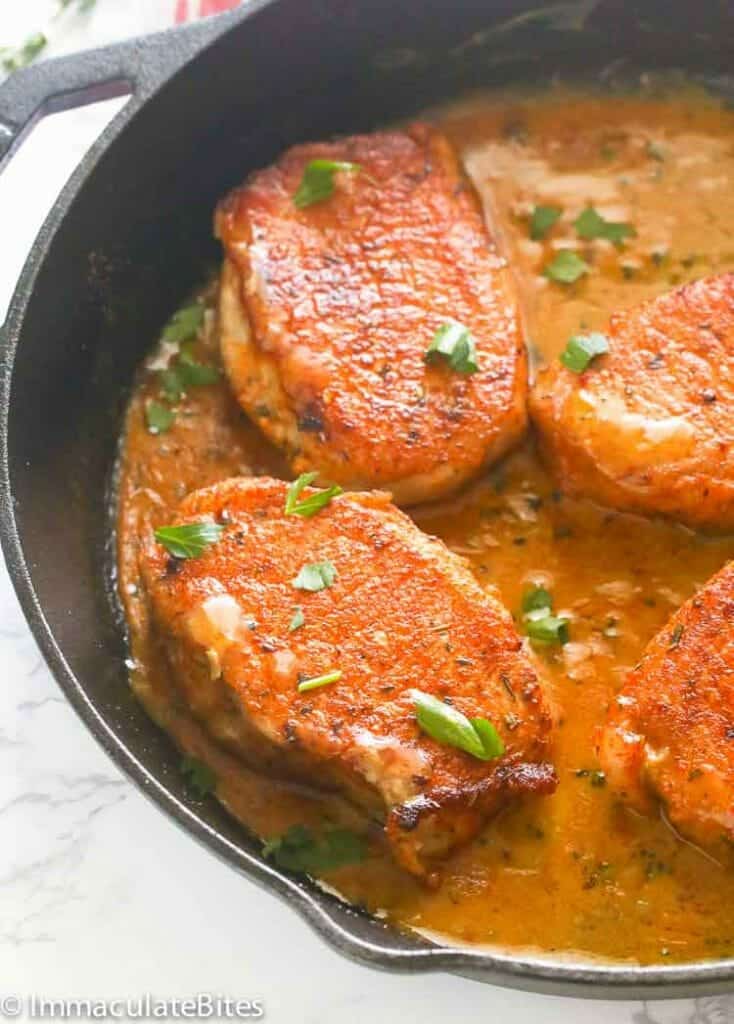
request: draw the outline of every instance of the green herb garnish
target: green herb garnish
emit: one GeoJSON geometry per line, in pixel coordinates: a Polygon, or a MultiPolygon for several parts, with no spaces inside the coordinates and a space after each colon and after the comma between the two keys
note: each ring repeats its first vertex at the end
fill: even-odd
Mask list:
{"type": "Polygon", "coordinates": [[[333,870],[343,866],[364,860],[367,852],[365,841],[361,837],[346,829],[340,828],[325,829],[319,836],[305,825],[293,825],[281,836],[270,839],[263,845],[263,855],[267,858],[272,858],[277,865],[286,870],[302,873],[311,874],[333,870]]]}
{"type": "Polygon", "coordinates": [[[175,415],[173,411],[166,406],[154,400],[150,400],[145,407],[145,415],[147,428],[150,433],[155,435],[163,433],[167,431],[175,420],[175,415]]]}
{"type": "Polygon", "coordinates": [[[205,308],[203,303],[198,301],[180,309],[173,315],[164,328],[161,335],[162,340],[169,344],[179,346],[179,350],[174,361],[159,374],[160,389],[168,401],[175,403],[179,402],[185,392],[191,388],[215,383],[220,378],[220,372],[217,367],[201,363],[195,358],[192,346],[204,320],[205,308]]]}
{"type": "Polygon", "coordinates": [[[313,159],[306,165],[300,184],[293,198],[294,205],[300,209],[322,201],[330,197],[335,189],[335,176],[336,172],[355,173],[360,172],[360,165],[355,163],[325,159],[313,159]]]}
{"type": "Polygon", "coordinates": [[[155,539],[165,547],[168,552],[176,558],[185,559],[200,556],[209,546],[217,541],[225,527],[209,522],[199,522],[178,526],[172,526],[160,527],[154,531],[155,539]]]}
{"type": "Polygon", "coordinates": [[[220,377],[220,372],[217,367],[197,362],[187,349],[182,349],[174,364],[161,372],[159,378],[162,391],[167,399],[174,403],[180,401],[183,394],[191,388],[216,383],[220,377]]]}
{"type": "Polygon", "coordinates": [[[477,357],[475,340],[467,328],[458,323],[452,322],[443,325],[437,330],[425,354],[425,362],[433,363],[439,360],[445,360],[452,369],[463,374],[472,374],[478,371],[477,357]]]}
{"type": "Polygon", "coordinates": [[[169,343],[178,344],[195,337],[203,323],[205,310],[204,304],[198,301],[181,308],[173,314],[163,329],[161,336],[162,340],[169,343]]]}
{"type": "Polygon", "coordinates": [[[318,592],[332,586],[336,578],[336,569],[328,559],[323,562],[306,564],[292,581],[292,585],[297,589],[313,592],[318,592]]]}
{"type": "Polygon", "coordinates": [[[565,349],[560,356],[561,363],[570,370],[576,373],[580,373],[586,370],[593,360],[609,351],[609,340],[603,333],[593,332],[586,335],[575,335],[570,338],[565,349]]]}
{"type": "Polygon", "coordinates": [[[187,783],[197,796],[202,799],[210,794],[215,790],[217,781],[215,773],[209,766],[197,758],[187,755],[182,760],[180,769],[185,778],[187,783]]]}
{"type": "Polygon", "coordinates": [[[305,619],[301,606],[296,606],[288,628],[288,631],[292,633],[300,628],[304,625],[305,619]]]}
{"type": "Polygon", "coordinates": [[[219,368],[198,362],[193,355],[191,339],[187,342],[181,343],[180,349],[176,366],[176,371],[185,388],[202,386],[208,384],[214,383],[219,379],[220,373],[219,368]]]}
{"type": "Polygon", "coordinates": [[[574,220],[574,226],[579,236],[587,240],[603,238],[620,247],[627,237],[635,237],[636,231],[632,225],[621,222],[614,222],[606,220],[594,207],[589,206],[574,220]]]}
{"type": "Polygon", "coordinates": [[[534,240],[543,240],[562,214],[562,208],[555,206],[536,205],[530,219],[530,237],[534,240]]]}
{"type": "Polygon", "coordinates": [[[184,389],[183,383],[177,371],[173,366],[159,372],[160,388],[166,398],[173,403],[177,403],[181,399],[184,389]]]}
{"type": "Polygon", "coordinates": [[[548,590],[541,586],[525,591],[522,601],[522,611],[525,614],[543,609],[550,609],[552,606],[552,597],[548,590]]]}
{"type": "Polygon", "coordinates": [[[332,498],[342,493],[342,488],[336,484],[317,492],[299,501],[302,491],[317,478],[319,472],[309,472],[300,475],[288,488],[285,505],[285,515],[299,515],[306,518],[313,516],[331,502],[332,498]]]}
{"type": "Polygon", "coordinates": [[[481,760],[491,760],[501,756],[505,749],[503,742],[493,724],[482,718],[469,719],[456,709],[436,698],[413,688],[409,692],[415,704],[417,722],[422,730],[437,741],[460,749],[481,760]]]}
{"type": "Polygon", "coordinates": [[[543,645],[557,644],[561,646],[568,642],[569,637],[568,628],[568,619],[564,617],[558,617],[553,614],[553,603],[552,596],[545,587],[533,587],[524,594],[522,602],[523,619],[526,634],[533,642],[543,645]]]}
{"type": "Polygon", "coordinates": [[[558,252],[550,263],[543,270],[544,275],[554,281],[564,284],[571,284],[590,271],[589,265],[572,250],[564,249],[558,252]]]}
{"type": "Polygon", "coordinates": [[[319,676],[305,679],[299,682],[297,689],[301,693],[309,691],[336,682],[342,678],[342,670],[335,670],[326,674],[319,676]]]}
{"type": "Polygon", "coordinates": [[[551,645],[556,644],[562,646],[567,643],[569,638],[568,629],[568,619],[549,614],[543,617],[526,619],[525,626],[528,637],[534,642],[545,645],[551,645]]]}

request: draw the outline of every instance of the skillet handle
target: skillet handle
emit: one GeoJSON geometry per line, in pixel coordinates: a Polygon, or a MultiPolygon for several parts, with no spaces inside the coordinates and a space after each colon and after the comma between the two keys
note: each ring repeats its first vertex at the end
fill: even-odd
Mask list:
{"type": "Polygon", "coordinates": [[[46,114],[126,94],[133,94],[133,102],[139,104],[192,57],[225,31],[237,18],[237,10],[154,34],[36,64],[16,71],[0,87],[0,171],[35,122],[46,114]]]}

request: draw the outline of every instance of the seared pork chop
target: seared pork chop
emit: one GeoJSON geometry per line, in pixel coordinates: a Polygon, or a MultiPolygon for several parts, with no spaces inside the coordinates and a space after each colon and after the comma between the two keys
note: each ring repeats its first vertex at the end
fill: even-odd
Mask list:
{"type": "Polygon", "coordinates": [[[285,450],[296,473],[318,469],[322,478],[355,489],[387,487],[399,504],[409,504],[449,494],[510,448],[525,431],[526,356],[516,289],[506,261],[499,253],[484,223],[478,199],[446,138],[426,125],[403,130],[293,147],[271,167],[257,173],[219,205],[215,226],[226,253],[221,280],[221,348],[226,371],[238,401],[271,440],[285,450]],[[307,166],[315,159],[357,164],[360,170],[338,174],[332,196],[301,209],[293,201],[307,166]],[[426,361],[426,353],[440,328],[454,323],[468,330],[476,345],[476,373],[457,370],[439,356],[426,361]]]}
{"type": "Polygon", "coordinates": [[[543,448],[564,490],[622,510],[673,517],[696,528],[734,529],[734,272],[688,284],[632,310],[612,315],[607,333],[609,350],[579,374],[558,363],[541,372],[530,399],[531,415],[539,431],[543,448]]]}
{"type": "Polygon", "coordinates": [[[344,793],[374,818],[383,821],[395,858],[415,875],[429,875],[432,863],[469,838],[509,799],[523,793],[550,793],[555,787],[554,771],[547,761],[552,718],[538,676],[506,610],[479,586],[463,561],[437,540],[426,536],[381,493],[343,494],[310,519],[284,513],[287,484],[271,479],[235,478],[188,495],[176,515],[176,525],[213,521],[224,525],[218,540],[196,557],[175,560],[152,537],[142,562],[147,591],[176,685],[189,708],[217,740],[263,771],[344,793]],[[414,689],[439,699],[469,718],[485,718],[496,730],[506,750],[487,761],[430,737],[417,726],[414,689]],[[301,692],[298,685],[324,676],[337,678],[301,692]]]}
{"type": "Polygon", "coordinates": [[[676,613],[649,645],[639,665],[632,671],[612,708],[600,742],[599,755],[610,784],[631,804],[642,811],[650,809],[652,792],[661,797],[673,826],[703,845],[711,845],[723,838],[734,842],[734,563],[730,563],[676,613]]]}

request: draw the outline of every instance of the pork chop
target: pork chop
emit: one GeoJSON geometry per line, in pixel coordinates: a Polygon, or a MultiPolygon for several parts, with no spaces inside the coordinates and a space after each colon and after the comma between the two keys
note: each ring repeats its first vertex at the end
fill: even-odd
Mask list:
{"type": "Polygon", "coordinates": [[[584,372],[574,372],[558,362],[541,372],[530,399],[531,414],[540,434],[541,447],[565,491],[623,510],[672,517],[696,528],[734,529],[734,273],[726,273],[683,286],[631,310],[612,315],[607,330],[609,353],[599,356],[584,372]]]}
{"type": "Polygon", "coordinates": [[[516,794],[553,792],[555,771],[547,762],[552,720],[541,682],[506,609],[477,583],[463,560],[423,533],[380,492],[341,495],[311,518],[285,513],[287,485],[277,480],[235,478],[188,495],[175,518],[175,524],[220,523],[220,537],[195,558],[175,559],[152,536],[143,558],[143,572],[153,613],[170,664],[173,681],[190,710],[216,740],[262,771],[342,793],[383,824],[396,860],[418,876],[429,876],[438,860],[477,833],[482,823],[516,794]],[[468,718],[486,718],[499,736],[505,752],[486,761],[431,737],[417,725],[415,690],[436,698],[468,718]]]}
{"type": "Polygon", "coordinates": [[[612,707],[600,740],[599,755],[609,782],[625,800],[643,812],[653,806],[652,793],[663,801],[672,825],[697,842],[708,847],[723,838],[734,842],[734,563],[730,563],[677,612],[647,647],[640,664],[633,670],[612,707]]]}
{"type": "Polygon", "coordinates": [[[354,489],[388,488],[398,503],[409,504],[449,494],[507,451],[523,434],[526,424],[526,354],[517,294],[511,271],[485,226],[479,201],[447,139],[423,124],[408,129],[296,146],[229,195],[216,210],[216,230],[226,254],[221,277],[220,334],[224,366],[237,399],[270,440],[285,450],[295,473],[318,469],[322,479],[354,489]],[[360,170],[338,173],[332,195],[301,209],[293,202],[306,168],[315,160],[346,162],[360,170]],[[454,369],[447,359],[425,357],[438,331],[448,327],[467,330],[475,346],[477,371],[454,369]]]}

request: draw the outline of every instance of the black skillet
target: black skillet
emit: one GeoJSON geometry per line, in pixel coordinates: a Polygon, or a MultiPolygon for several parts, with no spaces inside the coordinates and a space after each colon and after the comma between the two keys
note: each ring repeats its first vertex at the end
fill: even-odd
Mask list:
{"type": "Polygon", "coordinates": [[[192,804],[181,786],[178,756],[131,696],[126,679],[124,638],[109,587],[108,491],[122,415],[135,369],[166,318],[218,258],[211,234],[211,212],[216,200],[249,170],[267,164],[283,147],[301,140],[372,128],[472,87],[592,73],[632,78],[639,69],[678,67],[726,89],[734,46],[734,4],[727,0],[574,0],[552,3],[482,0],[250,0],[242,10],[185,28],[18,71],[0,90],[0,156],[9,154],[35,116],[130,90],[133,96],[78,168],[56,203],[28,257],[0,337],[0,530],[10,572],[33,632],[67,698],[104,748],[144,791],[193,835],[253,880],[285,898],[342,953],[379,967],[408,971],[443,969],[516,988],[597,997],[666,997],[733,990],[734,960],[662,967],[555,962],[530,955],[446,948],[397,932],[263,861],[259,848],[214,802],[192,804]]]}

